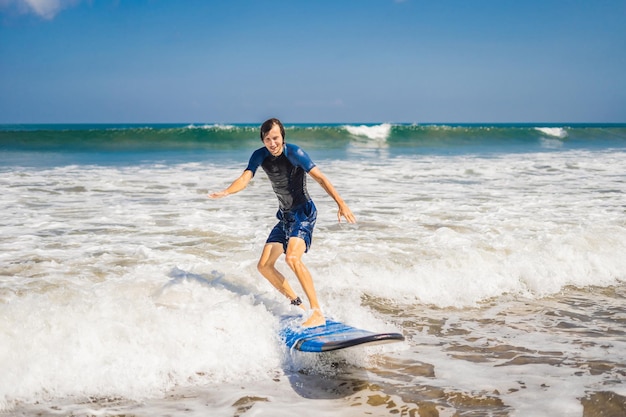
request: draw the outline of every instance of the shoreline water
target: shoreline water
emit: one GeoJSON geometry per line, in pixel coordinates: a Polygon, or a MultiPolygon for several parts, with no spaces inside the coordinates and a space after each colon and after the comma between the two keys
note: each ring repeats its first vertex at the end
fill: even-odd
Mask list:
{"type": "Polygon", "coordinates": [[[415,306],[413,311],[397,306],[390,306],[386,300],[363,300],[366,304],[385,316],[394,318],[409,340],[404,346],[354,349],[358,355],[365,354],[355,366],[351,353],[304,354],[293,352],[287,355],[305,356],[283,363],[283,369],[264,380],[225,384],[200,384],[196,386],[174,387],[161,395],[135,402],[121,398],[69,398],[29,405],[19,404],[10,411],[16,416],[93,415],[129,415],[140,416],[185,414],[191,416],[212,415],[221,416],[242,415],[252,409],[254,414],[289,415],[295,411],[304,416],[333,415],[399,415],[582,416],[587,417],[620,416],[626,408],[626,364],[623,353],[626,349],[626,310],[623,305],[626,286],[613,288],[565,289],[562,294],[538,300],[511,299],[486,302],[477,308],[449,309],[415,306]],[[569,390],[580,392],[578,396],[569,397],[569,390]]]}

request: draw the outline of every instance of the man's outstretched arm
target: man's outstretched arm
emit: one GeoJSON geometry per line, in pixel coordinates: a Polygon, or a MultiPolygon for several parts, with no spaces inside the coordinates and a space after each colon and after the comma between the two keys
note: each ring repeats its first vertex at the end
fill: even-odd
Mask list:
{"type": "Polygon", "coordinates": [[[236,193],[245,189],[253,177],[253,173],[249,170],[245,170],[240,177],[235,180],[229,187],[221,191],[209,194],[208,197],[214,199],[222,198],[231,194],[236,193]]]}
{"type": "Polygon", "coordinates": [[[309,171],[309,175],[317,182],[318,182],[323,189],[334,199],[337,204],[339,209],[337,216],[340,223],[342,215],[348,223],[356,223],[356,219],[350,209],[344,201],[336,190],[333,185],[330,181],[321,171],[318,167],[314,167],[309,171]]]}

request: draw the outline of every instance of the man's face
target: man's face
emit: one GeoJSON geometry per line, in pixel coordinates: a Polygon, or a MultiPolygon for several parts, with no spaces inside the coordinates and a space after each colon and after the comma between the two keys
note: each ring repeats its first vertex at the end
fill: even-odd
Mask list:
{"type": "Polygon", "coordinates": [[[263,142],[265,146],[273,156],[278,156],[282,154],[284,145],[284,142],[279,125],[274,125],[264,137],[263,142]]]}

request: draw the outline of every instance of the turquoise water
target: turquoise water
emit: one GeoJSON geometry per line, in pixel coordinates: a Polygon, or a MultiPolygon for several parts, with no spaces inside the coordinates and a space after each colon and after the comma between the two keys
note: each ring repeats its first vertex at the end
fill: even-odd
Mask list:
{"type": "MultiPolygon", "coordinates": [[[[2,165],[15,163],[32,164],[97,163],[101,164],[130,163],[162,161],[167,162],[238,160],[246,157],[250,150],[259,146],[258,126],[246,124],[242,125],[69,125],[0,125],[0,150],[4,155],[2,165]],[[42,158],[35,156],[37,152],[43,152],[42,158]]],[[[316,157],[343,159],[355,157],[350,151],[355,146],[384,149],[387,156],[426,154],[469,154],[528,152],[547,150],[626,148],[626,125],[612,124],[587,124],[559,125],[542,124],[450,125],[401,125],[297,124],[286,126],[286,140],[299,144],[316,157]]]]}

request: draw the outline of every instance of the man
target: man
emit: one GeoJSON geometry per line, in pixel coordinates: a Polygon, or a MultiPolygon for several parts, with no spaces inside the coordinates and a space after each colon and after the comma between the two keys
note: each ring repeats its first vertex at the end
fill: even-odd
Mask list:
{"type": "Polygon", "coordinates": [[[244,172],[227,189],[208,195],[215,200],[245,189],[255,174],[260,165],[266,173],[279,201],[279,208],[277,215],[279,222],[272,230],[263,249],[257,268],[262,275],[279,291],[291,300],[291,304],[304,308],[300,299],[295,293],[285,278],[275,267],[275,263],[283,252],[286,262],[298,279],[308,299],[312,312],[309,318],[303,322],[304,328],[325,325],[325,318],[320,308],[310,272],[302,261],[303,254],[309,250],[317,214],[317,210],[307,191],[306,178],[307,172],[334,199],[338,206],[338,221],[343,216],[348,223],[356,223],[355,217],[332,184],[302,149],[295,145],[285,143],[285,131],[281,122],[274,118],[266,121],[261,125],[260,134],[264,146],[253,153],[244,172]]]}

